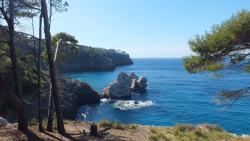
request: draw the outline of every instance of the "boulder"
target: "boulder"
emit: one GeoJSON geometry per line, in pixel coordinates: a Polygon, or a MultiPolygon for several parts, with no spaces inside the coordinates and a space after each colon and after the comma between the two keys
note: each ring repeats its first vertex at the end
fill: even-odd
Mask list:
{"type": "Polygon", "coordinates": [[[82,106],[83,105],[87,105],[96,104],[100,102],[100,95],[94,90],[93,90],[89,84],[85,82],[81,82],[74,80],[66,78],[60,80],[60,82],[62,90],[61,91],[61,101],[62,113],[65,118],[70,119],[74,119],[78,108],[82,106]]]}
{"type": "Polygon", "coordinates": [[[0,127],[4,126],[8,124],[8,121],[5,119],[1,117],[0,118],[0,127]]]}
{"type": "Polygon", "coordinates": [[[100,95],[90,87],[91,86],[84,82],[80,83],[80,85],[76,86],[73,91],[74,91],[74,92],[77,96],[77,105],[79,106],[88,104],[92,104],[99,103],[100,101],[100,95]]]}

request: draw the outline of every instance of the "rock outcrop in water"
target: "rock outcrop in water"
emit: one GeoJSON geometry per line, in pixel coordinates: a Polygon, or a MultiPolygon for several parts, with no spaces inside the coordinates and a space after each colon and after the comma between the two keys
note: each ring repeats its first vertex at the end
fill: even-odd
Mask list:
{"type": "Polygon", "coordinates": [[[88,105],[95,104],[100,102],[100,96],[97,92],[92,89],[90,85],[84,82],[80,82],[75,80],[65,78],[60,81],[61,103],[64,118],[72,119],[75,118],[76,113],[78,108],[83,105],[88,105]]]}
{"type": "Polygon", "coordinates": [[[81,83],[74,87],[73,91],[77,96],[76,101],[77,107],[88,104],[88,105],[91,104],[99,103],[100,101],[100,95],[90,87],[90,85],[84,82],[81,82],[81,83]]]}
{"type": "Polygon", "coordinates": [[[119,74],[116,80],[111,83],[110,85],[105,88],[104,87],[103,93],[103,97],[107,98],[118,99],[126,99],[131,97],[132,92],[139,93],[141,93],[146,92],[147,82],[147,78],[141,76],[139,80],[135,73],[132,73],[129,75],[123,72],[119,74]]]}
{"type": "Polygon", "coordinates": [[[120,73],[115,81],[111,83],[108,87],[104,88],[103,93],[104,93],[104,97],[106,97],[118,99],[123,98],[127,98],[131,97],[131,92],[130,88],[131,84],[131,80],[129,76],[125,73],[120,73]]]}

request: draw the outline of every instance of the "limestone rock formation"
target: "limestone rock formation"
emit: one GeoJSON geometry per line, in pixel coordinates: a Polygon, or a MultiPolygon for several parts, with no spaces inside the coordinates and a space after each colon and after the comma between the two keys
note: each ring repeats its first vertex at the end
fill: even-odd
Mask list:
{"type": "Polygon", "coordinates": [[[132,81],[131,90],[136,93],[142,93],[146,91],[147,85],[147,78],[145,77],[140,77],[139,81],[138,79],[133,79],[132,81]]]}
{"type": "Polygon", "coordinates": [[[105,98],[106,97],[118,99],[123,98],[127,98],[131,97],[131,92],[130,88],[131,80],[129,76],[125,73],[120,73],[115,81],[111,83],[108,87],[104,88],[103,93],[105,98]]]}
{"type": "Polygon", "coordinates": [[[140,77],[138,80],[138,76],[134,73],[131,73],[129,76],[128,74],[121,72],[123,73],[120,73],[115,81],[114,81],[105,88],[104,87],[103,93],[103,97],[107,98],[118,99],[130,98],[132,93],[133,92],[138,93],[142,93],[146,92],[147,84],[147,78],[145,77],[140,77]]]}

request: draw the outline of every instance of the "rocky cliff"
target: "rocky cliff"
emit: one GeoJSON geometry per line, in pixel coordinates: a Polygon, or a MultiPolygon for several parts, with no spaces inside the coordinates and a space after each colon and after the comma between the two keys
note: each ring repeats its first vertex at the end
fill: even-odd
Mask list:
{"type": "Polygon", "coordinates": [[[61,53],[62,54],[66,54],[64,53],[66,52],[70,53],[67,56],[57,60],[58,68],[63,72],[68,72],[95,71],[109,71],[113,70],[118,66],[130,65],[134,63],[133,62],[129,55],[125,52],[112,49],[95,48],[93,47],[83,46],[77,45],[75,49],[74,49],[67,47],[61,47],[59,50],[59,57],[61,53]]]}
{"type": "MultiPolygon", "coordinates": [[[[52,40],[52,45],[55,50],[56,44],[57,43],[55,38],[57,37],[65,40],[60,45],[58,49],[57,56],[57,62],[58,70],[62,72],[70,72],[75,71],[73,72],[92,71],[109,71],[113,70],[118,66],[122,66],[129,65],[133,64],[133,62],[129,55],[126,52],[112,49],[99,48],[81,45],[77,44],[79,42],[75,39],[72,39],[76,42],[73,43],[72,40],[65,39],[64,38],[74,37],[67,34],[61,34],[66,36],[54,36],[52,40]]],[[[37,59],[33,58],[37,55],[37,48],[38,44],[34,47],[33,39],[25,34],[20,33],[16,32],[16,42],[17,55],[20,59],[20,62],[25,62],[26,67],[28,62],[36,67],[35,61],[33,61],[37,59]]],[[[0,44],[0,69],[7,63],[1,60],[7,60],[9,59],[7,55],[2,55],[3,53],[8,55],[8,49],[9,49],[7,45],[0,44]]],[[[44,40],[42,40],[42,69],[44,70],[48,69],[46,49],[44,40]]],[[[6,29],[0,26],[0,40],[7,41],[7,33],[6,29]]],[[[22,66],[23,64],[19,65],[22,66]]]]}

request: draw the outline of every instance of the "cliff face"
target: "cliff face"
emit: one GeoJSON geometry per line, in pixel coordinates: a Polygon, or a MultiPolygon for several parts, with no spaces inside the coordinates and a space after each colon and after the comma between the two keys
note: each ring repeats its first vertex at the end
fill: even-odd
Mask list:
{"type": "Polygon", "coordinates": [[[59,70],[63,71],[64,72],[69,72],[76,71],[74,72],[87,71],[109,71],[113,70],[118,66],[130,65],[134,63],[133,62],[129,55],[125,52],[119,51],[112,49],[107,50],[107,49],[100,48],[96,48],[84,46],[76,46],[78,47],[74,49],[74,51],[68,49],[70,48],[60,48],[59,50],[59,54],[62,54],[66,52],[72,52],[71,53],[62,59],[58,59],[57,62],[59,70]]]}

